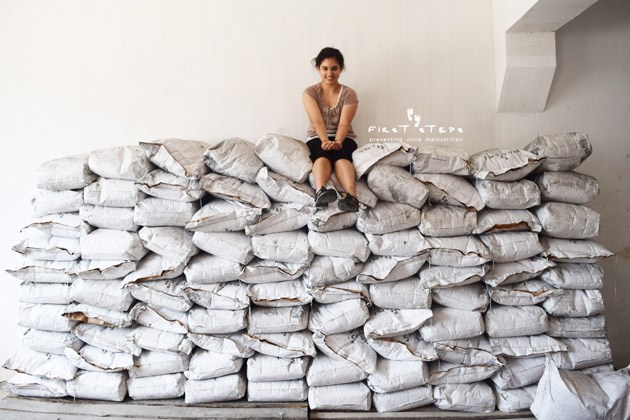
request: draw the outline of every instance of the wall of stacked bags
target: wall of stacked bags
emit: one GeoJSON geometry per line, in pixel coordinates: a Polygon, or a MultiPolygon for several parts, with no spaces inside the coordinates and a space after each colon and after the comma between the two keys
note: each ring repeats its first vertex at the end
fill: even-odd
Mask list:
{"type": "MultiPolygon", "coordinates": [[[[20,324],[25,329],[23,349],[3,364],[20,373],[0,386],[17,395],[100,399],[104,400],[184,398],[187,403],[230,401],[307,401],[312,409],[399,411],[434,404],[441,409],[473,412],[514,411],[530,408],[548,356],[560,370],[612,371],[610,347],[606,338],[602,294],[603,273],[596,261],[612,254],[591,239],[599,233],[599,214],[584,205],[599,195],[597,179],[574,171],[592,152],[587,136],[578,132],[539,137],[520,150],[493,149],[470,155],[455,148],[384,143],[363,145],[354,154],[360,212],[344,213],[333,203],[322,209],[315,208],[308,150],[304,142],[277,135],[267,135],[254,144],[236,137],[211,146],[202,142],[173,139],[109,148],[47,162],[38,169],[33,223],[23,229],[24,240],[13,248],[24,256],[23,264],[8,272],[22,281],[20,324]]],[[[330,186],[343,193],[334,177],[330,186]]]]}

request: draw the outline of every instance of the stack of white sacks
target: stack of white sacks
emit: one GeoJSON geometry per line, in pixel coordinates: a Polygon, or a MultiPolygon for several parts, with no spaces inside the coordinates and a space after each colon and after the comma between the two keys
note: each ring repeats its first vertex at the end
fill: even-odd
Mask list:
{"type": "MultiPolygon", "coordinates": [[[[37,220],[24,230],[25,240],[14,247],[26,261],[10,273],[22,281],[20,325],[28,329],[23,338],[24,349],[5,362],[4,367],[21,372],[1,387],[18,395],[116,400],[185,397],[187,404],[236,400],[288,402],[308,400],[311,409],[401,411],[435,403],[441,409],[473,412],[514,411],[530,408],[548,354],[560,369],[611,370],[611,354],[605,335],[601,289],[603,274],[595,260],[612,254],[590,239],[598,234],[599,214],[583,205],[599,194],[596,179],[573,171],[592,151],[585,134],[542,135],[522,150],[489,150],[470,156],[452,148],[370,143],[354,152],[360,212],[341,213],[334,204],[316,210],[307,145],[285,136],[268,135],[253,144],[241,139],[228,139],[212,147],[202,142],[171,139],[105,149],[44,163],[36,176],[39,192],[33,203],[37,220]]],[[[331,185],[343,193],[334,177],[331,185]]]]}

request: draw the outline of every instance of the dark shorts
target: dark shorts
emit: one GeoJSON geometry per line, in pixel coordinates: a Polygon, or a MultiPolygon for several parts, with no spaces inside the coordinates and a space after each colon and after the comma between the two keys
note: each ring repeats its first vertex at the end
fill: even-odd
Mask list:
{"type": "MultiPolygon", "coordinates": [[[[344,159],[352,162],[352,154],[357,148],[357,144],[352,138],[347,138],[343,141],[341,150],[324,151],[321,147],[321,141],[318,137],[310,140],[306,143],[309,148],[311,161],[314,162],[321,157],[329,159],[333,167],[337,160],[344,159]]],[[[332,138],[328,140],[335,140],[332,138]]]]}

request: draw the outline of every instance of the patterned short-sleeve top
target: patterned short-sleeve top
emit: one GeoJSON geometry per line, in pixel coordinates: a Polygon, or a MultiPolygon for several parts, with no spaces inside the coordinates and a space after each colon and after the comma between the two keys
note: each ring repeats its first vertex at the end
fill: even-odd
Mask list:
{"type": "MultiPolygon", "coordinates": [[[[307,87],[303,92],[314,98],[318,104],[326,127],[327,134],[330,136],[335,136],[340,120],[342,107],[346,104],[353,104],[358,103],[358,98],[356,92],[348,86],[342,85],[337,103],[334,107],[328,107],[325,103],[323,97],[323,91],[321,83],[307,87]]],[[[307,133],[308,140],[318,137],[313,125],[309,120],[309,127],[307,133]]],[[[356,139],[356,135],[353,131],[352,126],[350,126],[347,136],[352,139],[356,139]]]]}

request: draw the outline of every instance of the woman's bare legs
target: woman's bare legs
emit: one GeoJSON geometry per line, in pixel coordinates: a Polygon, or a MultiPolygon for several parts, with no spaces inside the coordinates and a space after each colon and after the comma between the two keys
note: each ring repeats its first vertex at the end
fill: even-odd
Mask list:
{"type": "Polygon", "coordinates": [[[346,192],[356,198],[356,173],[353,164],[349,160],[345,159],[340,159],[335,162],[335,173],[337,178],[343,187],[346,192]]]}
{"type": "Polygon", "coordinates": [[[315,181],[316,191],[319,191],[319,189],[327,184],[331,177],[332,171],[332,166],[330,160],[327,158],[319,157],[313,164],[312,171],[315,181]]]}

